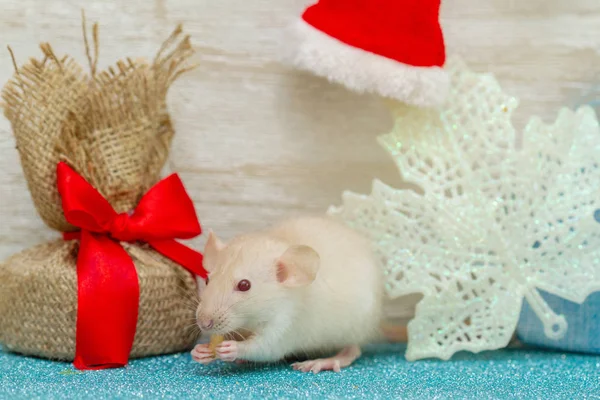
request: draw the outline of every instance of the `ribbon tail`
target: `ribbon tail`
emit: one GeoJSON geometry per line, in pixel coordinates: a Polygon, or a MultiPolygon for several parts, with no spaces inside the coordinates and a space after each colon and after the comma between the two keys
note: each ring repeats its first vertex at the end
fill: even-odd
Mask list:
{"type": "Polygon", "coordinates": [[[203,255],[196,251],[174,240],[168,239],[166,240],[156,240],[148,241],[148,244],[158,252],[168,258],[179,264],[193,274],[197,275],[204,279],[206,279],[208,275],[207,271],[203,268],[203,255]]]}
{"type": "Polygon", "coordinates": [[[78,369],[88,370],[121,367],[126,365],[133,345],[138,316],[139,290],[138,276],[133,261],[119,244],[105,236],[95,235],[88,231],[82,230],[77,265],[78,287],[78,302],[76,332],[76,348],[74,366],[78,369]]]}

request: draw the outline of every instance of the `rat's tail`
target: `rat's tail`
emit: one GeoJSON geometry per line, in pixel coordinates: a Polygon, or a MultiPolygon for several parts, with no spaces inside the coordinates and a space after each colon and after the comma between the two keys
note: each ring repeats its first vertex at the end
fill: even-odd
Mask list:
{"type": "Polygon", "coordinates": [[[398,324],[385,322],[381,324],[381,332],[384,339],[389,342],[408,342],[407,325],[405,324],[398,324]]]}
{"type": "Polygon", "coordinates": [[[421,294],[406,295],[393,300],[385,299],[383,307],[383,314],[384,318],[380,326],[381,339],[390,342],[407,342],[408,338],[407,333],[407,324],[415,316],[415,308],[417,304],[422,298],[421,294]]]}

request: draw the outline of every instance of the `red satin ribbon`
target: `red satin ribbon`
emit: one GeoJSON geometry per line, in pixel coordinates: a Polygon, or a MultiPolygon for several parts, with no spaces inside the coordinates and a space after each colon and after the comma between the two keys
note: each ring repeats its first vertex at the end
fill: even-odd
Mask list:
{"type": "Polygon", "coordinates": [[[158,252],[176,262],[191,272],[204,278],[208,276],[202,265],[202,254],[179,243],[174,239],[187,239],[200,235],[201,228],[192,202],[178,176],[173,174],[159,182],[145,194],[132,214],[118,214],[101,194],[65,163],[60,162],[57,167],[58,190],[61,196],[64,214],[67,221],[82,231],[64,233],[65,240],[80,239],[80,244],[77,262],[78,290],[78,303],[76,333],[76,348],[74,366],[79,369],[100,369],[121,367],[127,364],[136,331],[139,301],[139,283],[134,263],[118,242],[146,242],[158,252]]]}

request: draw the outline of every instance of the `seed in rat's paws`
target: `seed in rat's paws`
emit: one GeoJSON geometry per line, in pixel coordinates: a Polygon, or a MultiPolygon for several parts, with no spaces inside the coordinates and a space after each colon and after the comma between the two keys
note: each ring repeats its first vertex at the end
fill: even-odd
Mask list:
{"type": "Polygon", "coordinates": [[[210,339],[209,346],[209,348],[214,357],[216,357],[216,348],[224,341],[224,337],[221,335],[212,335],[210,339]]]}

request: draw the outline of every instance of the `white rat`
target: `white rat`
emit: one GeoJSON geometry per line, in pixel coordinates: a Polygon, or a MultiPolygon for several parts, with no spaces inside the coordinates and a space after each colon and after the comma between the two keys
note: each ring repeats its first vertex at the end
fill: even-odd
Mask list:
{"type": "MultiPolygon", "coordinates": [[[[242,341],[226,340],[216,347],[216,358],[226,362],[240,361],[275,362],[290,356],[323,355],[329,353],[330,358],[319,358],[293,364],[294,369],[316,373],[322,370],[333,370],[337,372],[353,363],[361,354],[360,346],[378,336],[382,310],[382,280],[380,268],[376,266],[368,242],[349,228],[328,218],[304,217],[285,221],[267,230],[240,236],[225,244],[211,232],[204,250],[204,263],[209,275],[209,282],[202,293],[197,313],[198,324],[204,333],[225,335],[251,331],[251,336],[242,341]]],[[[193,360],[206,364],[214,360],[215,355],[207,344],[198,344],[192,352],[193,360]]]]}

